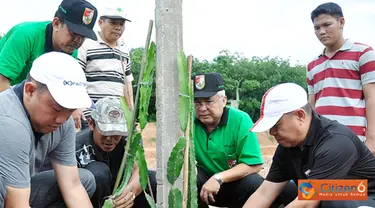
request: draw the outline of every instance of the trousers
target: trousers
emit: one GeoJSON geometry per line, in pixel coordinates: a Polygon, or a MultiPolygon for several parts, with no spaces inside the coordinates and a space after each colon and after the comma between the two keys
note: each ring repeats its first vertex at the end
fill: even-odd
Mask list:
{"type": "MultiPolygon", "coordinates": [[[[254,173],[247,176],[239,180],[227,183],[222,184],[218,193],[214,198],[216,203],[210,203],[210,205],[221,207],[236,208],[242,208],[250,196],[259,188],[261,184],[264,180],[259,174],[254,173]]],[[[298,193],[297,190],[297,186],[292,182],[287,185],[271,207],[278,207],[281,205],[286,205],[293,201],[298,193]]],[[[208,207],[200,198],[200,194],[202,187],[212,176],[212,174],[208,174],[201,168],[197,166],[198,172],[197,178],[198,194],[198,201],[199,207],[208,207]]]]}
{"type": "MultiPolygon", "coordinates": [[[[35,175],[31,178],[31,183],[30,206],[33,208],[41,208],[54,207],[58,208],[63,207],[65,208],[66,206],[57,183],[57,180],[53,170],[49,170],[40,172],[35,175]]],[[[84,169],[78,168],[79,173],[80,181],[90,197],[94,194],[96,187],[95,180],[93,174],[89,171],[84,169]]]]}

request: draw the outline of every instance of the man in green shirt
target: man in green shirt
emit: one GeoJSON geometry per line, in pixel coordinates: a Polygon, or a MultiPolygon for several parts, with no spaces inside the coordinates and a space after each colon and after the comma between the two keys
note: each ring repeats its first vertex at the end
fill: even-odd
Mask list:
{"type": "MultiPolygon", "coordinates": [[[[205,207],[212,205],[222,207],[242,207],[253,192],[254,193],[264,180],[258,173],[261,169],[263,162],[259,143],[256,134],[249,131],[254,124],[248,114],[238,109],[227,106],[227,98],[225,95],[224,82],[220,74],[216,73],[207,73],[205,74],[198,74],[193,77],[194,81],[194,93],[195,119],[194,134],[195,152],[197,164],[197,181],[200,207],[205,207]]],[[[272,207],[277,207],[284,202],[280,196],[273,204],[272,207]]],[[[282,191],[289,191],[289,186],[282,191]]]]}
{"type": "Polygon", "coordinates": [[[10,29],[0,41],[0,92],[6,90],[12,85],[22,82],[28,74],[34,60],[41,55],[47,52],[56,51],[64,52],[70,54],[76,58],[77,56],[77,50],[83,43],[86,37],[92,39],[96,40],[97,38],[93,29],[97,16],[97,9],[91,4],[84,0],[63,0],[59,6],[52,21],[38,22],[24,22],[17,25],[10,29]]]}
{"type": "Polygon", "coordinates": [[[209,204],[216,206],[242,207],[250,195],[259,187],[263,180],[261,176],[257,174],[261,169],[263,162],[260,149],[256,134],[249,131],[253,124],[251,119],[248,114],[244,112],[226,105],[227,101],[224,88],[224,82],[220,74],[216,73],[207,73],[194,76],[194,102],[196,117],[194,131],[194,137],[198,176],[198,189],[200,196],[200,205],[204,207],[209,204]]]}

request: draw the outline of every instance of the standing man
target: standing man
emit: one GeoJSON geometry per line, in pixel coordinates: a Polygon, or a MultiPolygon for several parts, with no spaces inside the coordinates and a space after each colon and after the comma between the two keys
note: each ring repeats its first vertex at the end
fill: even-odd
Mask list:
{"type": "Polygon", "coordinates": [[[58,52],[48,52],[34,60],[29,76],[22,82],[0,93],[0,178],[6,187],[5,206],[9,207],[26,208],[30,206],[39,208],[50,207],[92,207],[89,197],[95,192],[95,181],[93,176],[89,171],[82,169],[78,170],[75,155],[75,139],[76,133],[71,115],[74,109],[93,106],[86,90],[86,79],[76,59],[64,53],[58,52]],[[51,159],[53,170],[40,172],[41,168],[46,158],[51,159]]]}
{"type": "MultiPolygon", "coordinates": [[[[80,63],[86,75],[88,82],[87,88],[89,95],[94,102],[101,98],[109,96],[119,97],[123,95],[130,109],[133,109],[133,90],[132,85],[133,77],[131,72],[129,50],[122,41],[119,41],[125,29],[125,22],[129,21],[121,8],[111,8],[107,7],[102,10],[98,23],[101,29],[101,31],[97,33],[98,41],[87,40],[79,50],[78,57],[80,63]]],[[[77,129],[82,129],[81,122],[84,121],[83,128],[87,128],[87,121],[83,120],[91,114],[91,109],[82,109],[74,112],[73,117],[77,129]]]]}
{"type": "MultiPolygon", "coordinates": [[[[255,193],[249,198],[244,207],[247,208],[268,208],[273,201],[288,183],[292,179],[298,185],[298,179],[368,179],[368,200],[358,201],[332,201],[298,200],[297,194],[293,195],[295,199],[285,208],[357,208],[360,206],[366,206],[375,207],[375,158],[368,149],[348,127],[335,121],[330,120],[316,113],[308,102],[306,91],[299,85],[292,83],[284,83],[273,87],[266,92],[262,99],[260,117],[251,130],[253,132],[261,132],[269,130],[270,135],[274,136],[279,144],[274,155],[272,164],[266,179],[255,193]]],[[[330,191],[325,194],[330,195],[330,191]]]]}
{"type": "MultiPolygon", "coordinates": [[[[118,174],[125,149],[127,134],[126,122],[119,98],[108,97],[97,100],[96,107],[91,113],[91,117],[88,120],[89,128],[83,130],[77,133],[76,148],[76,155],[79,167],[89,170],[93,173],[96,181],[96,190],[91,200],[95,208],[101,208],[105,197],[111,194],[118,174]]],[[[135,162],[133,169],[132,175],[124,191],[119,197],[115,199],[115,206],[121,208],[131,207],[140,208],[150,207],[149,206],[141,187],[139,177],[139,168],[135,162]]],[[[156,175],[155,171],[149,171],[149,176],[154,196],[156,195],[156,175]]]]}
{"type": "Polygon", "coordinates": [[[311,105],[315,108],[316,112],[332,120],[336,120],[341,123],[347,126],[358,135],[361,141],[365,141],[368,148],[374,153],[375,151],[375,53],[371,47],[357,42],[352,41],[343,37],[343,30],[345,22],[342,10],[339,5],[332,3],[325,3],[318,6],[311,14],[311,19],[314,25],[315,34],[319,40],[325,47],[321,54],[308,64],[307,81],[308,85],[309,101],[311,105]]]}
{"type": "Polygon", "coordinates": [[[0,92],[9,88],[9,86],[22,82],[27,76],[34,60],[41,55],[47,52],[56,51],[64,52],[76,57],[77,55],[76,49],[80,48],[86,37],[96,40],[96,36],[92,29],[93,29],[97,16],[97,9],[91,4],[85,0],[63,0],[56,12],[53,21],[37,22],[25,22],[17,25],[10,29],[0,41],[0,92]]]}
{"type": "Polygon", "coordinates": [[[194,103],[196,116],[194,130],[194,137],[197,165],[198,177],[197,175],[198,184],[199,202],[201,206],[206,206],[211,205],[215,206],[242,207],[248,198],[261,184],[263,179],[258,173],[261,169],[263,162],[260,149],[256,134],[249,131],[253,124],[249,115],[244,112],[226,105],[227,101],[224,88],[224,81],[219,73],[207,73],[205,74],[199,74],[193,77],[195,81],[194,90],[194,103]]]}

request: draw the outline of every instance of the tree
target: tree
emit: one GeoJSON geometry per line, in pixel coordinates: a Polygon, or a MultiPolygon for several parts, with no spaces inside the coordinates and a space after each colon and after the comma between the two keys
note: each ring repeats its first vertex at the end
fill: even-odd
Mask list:
{"type": "MultiPolygon", "coordinates": [[[[225,82],[225,88],[228,99],[236,99],[239,104],[239,108],[249,114],[253,120],[258,120],[260,104],[263,94],[271,87],[277,84],[287,82],[293,82],[299,84],[307,90],[306,77],[306,67],[302,65],[291,66],[289,60],[282,59],[277,57],[256,57],[256,56],[249,58],[240,53],[231,53],[227,50],[223,50],[212,61],[202,60],[194,58],[193,63],[193,75],[198,73],[209,72],[217,72],[221,73],[225,82]]],[[[137,77],[139,73],[141,55],[143,52],[143,48],[138,48],[131,50],[131,58],[133,63],[132,67],[132,71],[135,77],[137,77]]],[[[149,108],[149,119],[154,121],[155,115],[155,108],[149,108]]],[[[155,93],[153,91],[150,102],[150,106],[154,106],[155,100],[155,93]]]]}

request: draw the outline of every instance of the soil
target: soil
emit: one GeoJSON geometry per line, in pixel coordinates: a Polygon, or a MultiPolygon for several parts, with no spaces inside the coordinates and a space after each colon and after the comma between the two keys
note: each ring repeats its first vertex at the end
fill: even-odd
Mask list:
{"type": "MultiPolygon", "coordinates": [[[[156,168],[156,124],[154,123],[148,123],[143,132],[142,131],[143,144],[144,142],[145,155],[147,163],[149,169],[151,169],[155,170],[156,168]]],[[[262,169],[259,173],[264,177],[265,177],[269,170],[270,165],[272,161],[272,158],[274,154],[277,144],[276,140],[273,139],[273,137],[266,133],[260,133],[258,134],[257,135],[258,139],[261,149],[264,162],[262,169]]]]}

